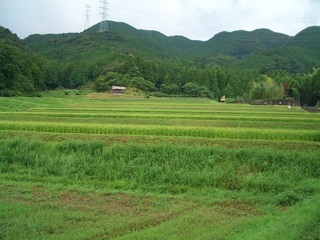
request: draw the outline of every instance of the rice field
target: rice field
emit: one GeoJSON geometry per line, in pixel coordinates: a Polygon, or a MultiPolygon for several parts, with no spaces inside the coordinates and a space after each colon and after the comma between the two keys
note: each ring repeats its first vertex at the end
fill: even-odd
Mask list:
{"type": "Polygon", "coordinates": [[[111,99],[107,101],[96,101],[76,103],[62,108],[51,107],[39,108],[29,108],[25,111],[10,111],[0,112],[0,130],[58,133],[69,133],[115,135],[135,135],[185,137],[222,138],[233,139],[247,139],[309,141],[320,142],[320,121],[319,114],[312,114],[295,107],[289,109],[288,106],[264,106],[232,105],[220,104],[206,100],[193,102],[188,98],[184,104],[182,100],[174,101],[170,99],[165,100],[161,99],[160,103],[156,100],[148,99],[136,101],[131,99],[118,101],[111,99]]]}
{"type": "Polygon", "coordinates": [[[83,96],[72,95],[37,98],[0,98],[0,239],[305,239],[317,239],[320,235],[320,114],[309,113],[295,106],[254,106],[243,104],[222,104],[207,99],[169,98],[149,98],[95,94],[83,96]]]}

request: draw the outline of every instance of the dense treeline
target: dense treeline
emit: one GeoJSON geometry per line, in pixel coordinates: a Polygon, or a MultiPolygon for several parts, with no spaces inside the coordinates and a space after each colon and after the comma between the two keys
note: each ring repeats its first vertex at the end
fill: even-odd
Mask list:
{"type": "Polygon", "coordinates": [[[35,93],[36,89],[40,89],[42,87],[44,79],[42,75],[43,73],[39,67],[39,59],[28,54],[26,52],[23,45],[17,38],[13,36],[8,29],[1,28],[0,31],[1,40],[0,43],[0,95],[3,96],[28,95],[32,95],[35,93]]]}
{"type": "MultiPolygon", "coordinates": [[[[125,36],[118,32],[103,34],[92,33],[51,35],[42,36],[34,35],[23,41],[19,39],[7,29],[0,27],[0,96],[15,96],[20,95],[33,96],[37,95],[39,91],[59,88],[74,89],[89,85],[94,86],[94,90],[101,92],[109,90],[112,85],[121,85],[133,87],[156,96],[179,96],[206,97],[218,99],[224,94],[229,99],[273,99],[292,98],[300,101],[305,105],[315,106],[320,98],[319,70],[308,71],[303,67],[288,58],[279,58],[269,64],[264,64],[265,58],[261,55],[255,55],[244,60],[238,59],[236,55],[218,55],[214,57],[210,55],[197,55],[185,51],[191,46],[193,53],[199,46],[199,42],[190,42],[182,37],[168,38],[158,33],[144,31],[145,39],[141,44],[138,40],[140,36],[136,34],[135,29],[131,27],[127,32],[125,36]],[[248,67],[252,61],[256,61],[253,67],[248,67]],[[256,57],[256,56],[262,59],[260,64],[256,57]],[[158,46],[155,40],[159,39],[158,46]],[[168,48],[166,40],[170,43],[168,48]],[[40,55],[34,55],[36,51],[40,55]]],[[[234,38],[228,46],[231,52],[236,50],[234,38]]],[[[280,46],[289,40],[280,34],[280,46]]],[[[120,25],[123,32],[127,25],[120,25]]],[[[245,51],[251,52],[246,47],[245,51]]],[[[272,54],[277,50],[271,50],[272,54]]],[[[259,48],[263,48],[260,43],[259,48]]],[[[262,30],[258,31],[260,35],[262,30]]]]}

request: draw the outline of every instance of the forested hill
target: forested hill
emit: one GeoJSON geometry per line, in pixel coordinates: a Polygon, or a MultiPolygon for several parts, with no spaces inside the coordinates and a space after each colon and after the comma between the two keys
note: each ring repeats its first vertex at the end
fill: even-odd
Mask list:
{"type": "Polygon", "coordinates": [[[241,62],[237,64],[242,68],[262,68],[264,72],[272,72],[280,70],[286,71],[290,73],[308,72],[310,69],[319,67],[320,63],[320,27],[310,27],[305,29],[298,33],[295,37],[291,37],[289,41],[281,46],[271,48],[271,49],[262,51],[257,54],[253,55],[241,62]]]}
{"type": "Polygon", "coordinates": [[[249,55],[252,55],[271,48],[283,46],[289,43],[291,38],[289,36],[279,33],[272,32],[271,30],[265,29],[260,29],[250,32],[241,30],[232,32],[222,32],[216,35],[211,39],[201,45],[197,50],[203,54],[207,54],[214,55],[219,54],[230,55],[235,57],[242,58],[249,55]]]}
{"type": "MultiPolygon", "coordinates": [[[[180,53],[186,54],[189,50],[194,48],[194,47],[198,46],[203,42],[199,41],[191,40],[182,36],[177,36],[169,37],[161,33],[156,31],[146,30],[139,30],[125,23],[108,21],[111,34],[114,33],[124,36],[124,39],[130,44],[134,44],[130,47],[134,47],[138,50],[148,50],[147,54],[157,52],[156,56],[162,56],[161,53],[167,54],[168,56],[180,53]]],[[[99,24],[98,24],[83,32],[86,33],[94,33],[98,32],[99,24]]]]}
{"type": "Polygon", "coordinates": [[[78,58],[78,54],[89,55],[96,58],[100,55],[104,56],[109,55],[114,53],[119,54],[132,54],[135,56],[151,58],[153,59],[158,58],[164,59],[171,58],[179,58],[191,55],[188,51],[201,43],[200,41],[192,41],[181,36],[172,37],[168,37],[157,31],[138,30],[127,24],[109,21],[110,32],[102,34],[98,32],[99,24],[96,25],[87,30],[82,33],[37,35],[32,35],[24,40],[27,45],[36,52],[43,54],[50,58],[67,59],[78,58]],[[69,51],[68,54],[59,55],[60,50],[65,50],[69,51]]]}
{"type": "Polygon", "coordinates": [[[33,96],[37,95],[37,90],[41,90],[45,87],[43,73],[43,69],[40,69],[40,65],[45,62],[41,57],[37,57],[29,52],[27,51],[27,47],[23,41],[19,39],[16,35],[11,33],[9,29],[6,29],[0,26],[0,96],[9,96],[24,95],[33,96]]]}
{"type": "MultiPolygon", "coordinates": [[[[213,57],[219,55],[231,56],[238,58],[242,58],[249,55],[255,54],[267,49],[283,46],[290,42],[291,37],[283,34],[273,32],[267,29],[261,29],[250,32],[246,31],[224,32],[218,34],[208,41],[199,41],[191,40],[182,36],[177,36],[169,37],[157,31],[139,30],[127,24],[109,21],[110,32],[104,35],[98,34],[99,24],[94,26],[80,34],[64,34],[32,35],[25,39],[25,42],[34,50],[41,53],[46,53],[47,57],[51,57],[49,50],[52,48],[59,48],[62,44],[77,49],[80,45],[87,45],[91,51],[94,48],[103,48],[111,46],[115,46],[121,49],[140,56],[146,55],[149,58],[172,58],[184,56],[198,56],[213,57]],[[50,49],[43,49],[48,47],[50,49]],[[51,44],[53,41],[55,44],[51,44]]],[[[82,48],[82,51],[87,50],[82,48]]]]}
{"type": "Polygon", "coordinates": [[[293,37],[265,29],[259,29],[251,32],[247,31],[222,32],[207,41],[196,41],[180,36],[169,37],[157,31],[138,30],[128,24],[109,21],[110,32],[98,33],[99,24],[81,33],[48,34],[44,35],[34,34],[21,41],[7,29],[1,27],[0,36],[0,59],[1,63],[0,67],[0,95],[34,95],[37,90],[54,89],[58,87],[71,88],[77,88],[87,85],[92,85],[98,91],[106,91],[114,84],[134,87],[158,96],[177,95],[218,98],[223,94],[230,98],[256,99],[277,98],[292,98],[301,100],[302,104],[315,105],[320,97],[320,91],[312,85],[317,84],[320,70],[312,70],[320,67],[320,27],[309,27],[293,37]]]}
{"type": "Polygon", "coordinates": [[[320,53],[319,45],[319,37],[320,27],[311,27],[302,31],[294,37],[292,37],[266,29],[259,29],[251,32],[247,31],[222,32],[217,34],[212,38],[207,41],[197,41],[188,39],[182,36],[177,36],[169,37],[157,31],[138,30],[128,24],[109,21],[110,32],[103,34],[98,33],[99,23],[82,33],[55,34],[41,35],[31,35],[23,41],[35,52],[52,59],[59,59],[59,61],[72,61],[81,57],[92,60],[112,54],[133,54],[134,56],[152,59],[176,59],[190,62],[201,65],[219,66],[232,65],[248,69],[259,69],[267,66],[271,69],[283,69],[287,71],[298,72],[307,71],[320,65],[320,60],[318,57],[320,53]],[[292,67],[287,67],[291,64],[295,65],[292,67]]]}

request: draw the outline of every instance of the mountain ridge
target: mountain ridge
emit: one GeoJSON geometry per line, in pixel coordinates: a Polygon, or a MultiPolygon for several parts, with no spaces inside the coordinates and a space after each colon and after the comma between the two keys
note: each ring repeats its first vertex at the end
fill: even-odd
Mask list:
{"type": "MultiPolygon", "coordinates": [[[[209,59],[220,56],[230,57],[236,59],[241,59],[273,49],[290,45],[301,45],[304,41],[303,30],[293,37],[280,33],[274,32],[268,29],[258,29],[251,31],[240,30],[229,32],[224,31],[217,34],[207,41],[191,40],[183,36],[167,36],[158,31],[150,30],[139,30],[125,23],[109,21],[110,32],[103,35],[98,33],[99,23],[80,33],[70,33],[38,35],[40,34],[31,35],[23,40],[28,45],[37,52],[42,53],[36,45],[45,42],[52,47],[54,44],[48,44],[50,41],[56,41],[55,43],[59,44],[58,40],[65,39],[64,44],[73,40],[83,38],[87,41],[90,37],[91,44],[96,43],[102,48],[108,48],[108,46],[112,46],[135,55],[139,54],[145,57],[152,58],[183,58],[204,56],[209,59]],[[297,35],[299,40],[293,41],[297,35]],[[106,37],[103,40],[102,36],[106,37]]],[[[313,31],[317,32],[320,27],[312,27],[313,31]]],[[[44,50],[46,57],[52,57],[44,50]]]]}

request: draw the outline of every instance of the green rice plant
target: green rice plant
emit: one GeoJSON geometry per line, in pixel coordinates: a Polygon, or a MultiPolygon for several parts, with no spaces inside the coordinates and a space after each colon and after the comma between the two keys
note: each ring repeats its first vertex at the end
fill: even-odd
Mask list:
{"type": "Polygon", "coordinates": [[[295,131],[297,130],[281,129],[259,129],[237,128],[193,127],[154,126],[154,125],[145,126],[137,125],[124,125],[77,123],[31,122],[16,122],[0,121],[0,130],[30,131],[39,132],[75,133],[90,134],[109,134],[132,135],[143,135],[166,136],[182,136],[195,137],[216,138],[239,139],[253,139],[276,140],[288,140],[311,141],[316,142],[320,140],[320,131],[303,130],[295,131]]]}
{"type": "Polygon", "coordinates": [[[135,113],[121,112],[119,113],[113,112],[108,113],[76,112],[26,112],[16,113],[8,112],[3,112],[5,113],[0,113],[0,117],[3,116],[13,115],[16,116],[51,117],[60,118],[124,118],[147,119],[179,119],[202,120],[216,120],[239,121],[244,121],[242,122],[250,121],[254,122],[258,121],[267,122],[285,122],[292,123],[301,122],[320,123],[320,118],[316,115],[310,115],[302,117],[293,115],[294,116],[272,116],[272,117],[259,114],[257,115],[248,114],[244,115],[231,115],[227,113],[223,113],[215,114],[217,113],[203,114],[196,112],[190,116],[190,113],[186,114],[177,114],[176,112],[173,114],[165,114],[157,111],[157,114],[148,112],[140,113],[133,112],[135,113]]]}

